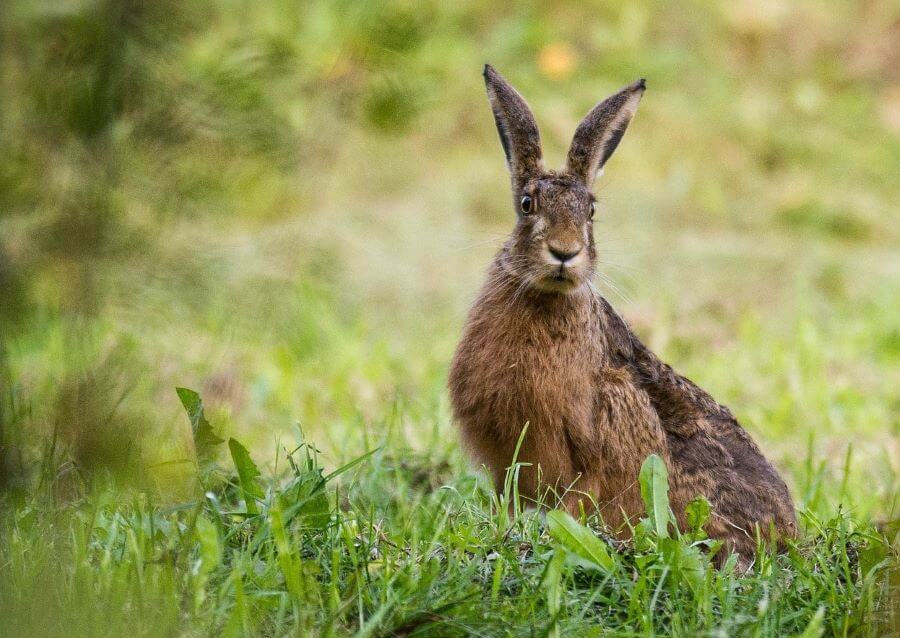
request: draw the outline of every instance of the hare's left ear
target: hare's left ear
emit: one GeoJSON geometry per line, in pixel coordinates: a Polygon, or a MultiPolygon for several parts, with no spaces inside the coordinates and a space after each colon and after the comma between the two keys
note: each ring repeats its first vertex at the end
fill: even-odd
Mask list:
{"type": "Polygon", "coordinates": [[[576,130],[567,158],[566,171],[578,177],[590,188],[606,162],[615,150],[634,114],[645,89],[645,80],[641,79],[624,88],[597,105],[591,110],[576,130]]]}

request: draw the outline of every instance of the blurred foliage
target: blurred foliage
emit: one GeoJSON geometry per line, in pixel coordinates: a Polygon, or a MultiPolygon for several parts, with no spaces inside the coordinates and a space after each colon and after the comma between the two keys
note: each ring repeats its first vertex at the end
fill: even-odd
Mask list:
{"type": "Polygon", "coordinates": [[[649,78],[640,113],[597,190],[603,208],[597,232],[608,295],[655,349],[734,408],[787,474],[798,498],[824,515],[844,500],[866,516],[895,516],[900,453],[899,220],[900,164],[900,11],[891,1],[582,2],[311,1],[303,2],[79,0],[45,3],[9,0],[0,17],[0,354],[3,365],[0,483],[21,485],[69,467],[88,477],[107,472],[177,494],[190,444],[170,389],[185,384],[200,388],[212,414],[262,441],[298,419],[336,462],[369,447],[392,422],[417,449],[436,432],[458,458],[444,397],[444,372],[466,310],[498,240],[511,224],[503,162],[481,86],[480,65],[490,60],[526,95],[538,115],[549,159],[561,159],[579,118],[599,99],[637,77],[649,78]]]}

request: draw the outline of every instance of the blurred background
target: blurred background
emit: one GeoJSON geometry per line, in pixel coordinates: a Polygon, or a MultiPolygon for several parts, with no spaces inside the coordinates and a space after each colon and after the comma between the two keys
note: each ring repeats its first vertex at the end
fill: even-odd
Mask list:
{"type": "Polygon", "coordinates": [[[542,129],[548,166],[561,165],[575,126],[594,103],[640,76],[649,83],[640,111],[597,187],[601,289],[650,346],[732,409],[783,471],[801,505],[831,507],[844,501],[860,516],[894,517],[900,477],[900,5],[890,0],[543,2],[206,1],[66,0],[50,3],[7,0],[0,18],[0,487],[26,491],[43,475],[103,476],[174,495],[183,481],[191,434],[173,388],[198,389],[218,430],[240,436],[262,458],[298,424],[332,465],[383,442],[463,472],[469,465],[457,445],[444,390],[447,365],[485,268],[514,221],[503,157],[483,90],[481,68],[489,60],[528,98],[542,129]]]}

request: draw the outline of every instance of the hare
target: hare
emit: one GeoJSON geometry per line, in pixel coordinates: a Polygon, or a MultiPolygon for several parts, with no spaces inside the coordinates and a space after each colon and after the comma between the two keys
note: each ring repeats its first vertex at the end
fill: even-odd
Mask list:
{"type": "Polygon", "coordinates": [[[796,519],[787,486],[731,412],[652,353],[592,285],[596,256],[592,225],[596,205],[591,186],[616,148],[635,113],[646,86],[642,78],[596,105],[577,128],[563,171],[545,169],[537,124],[525,100],[488,64],[483,70],[487,93],[511,177],[513,204],[517,214],[516,226],[490,266],[487,279],[472,308],[452,362],[448,381],[454,417],[472,456],[489,470],[497,489],[501,489],[523,429],[528,424],[517,459],[523,465],[517,478],[520,496],[543,503],[549,489],[560,495],[562,506],[575,514],[584,506],[598,509],[606,524],[621,538],[644,512],[637,479],[642,461],[653,452],[661,456],[670,471],[670,502],[679,527],[685,529],[685,506],[697,496],[705,496],[714,508],[707,530],[746,566],[755,554],[757,532],[774,543],[796,535],[796,519]]]}

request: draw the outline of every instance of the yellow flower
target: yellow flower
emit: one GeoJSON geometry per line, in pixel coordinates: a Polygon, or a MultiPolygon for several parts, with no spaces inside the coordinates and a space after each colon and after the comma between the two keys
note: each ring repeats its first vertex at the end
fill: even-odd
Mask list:
{"type": "Polygon", "coordinates": [[[569,77],[572,73],[576,64],[576,54],[572,47],[568,44],[564,42],[554,42],[548,44],[541,49],[538,56],[538,67],[542,75],[553,80],[563,80],[569,77]]]}

